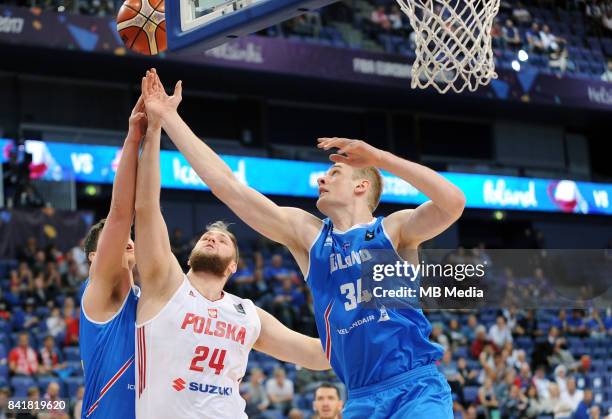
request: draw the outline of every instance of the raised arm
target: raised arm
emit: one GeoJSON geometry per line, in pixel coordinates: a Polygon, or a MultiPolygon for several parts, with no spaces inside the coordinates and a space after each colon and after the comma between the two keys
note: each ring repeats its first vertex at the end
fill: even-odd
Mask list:
{"type": "Polygon", "coordinates": [[[318,339],[312,338],[296,332],[289,329],[274,317],[258,307],[256,307],[261,323],[261,328],[260,335],[254,346],[256,350],[263,352],[279,360],[286,362],[290,362],[311,370],[327,370],[331,368],[320,343],[318,339]]]}
{"type": "Polygon", "coordinates": [[[136,258],[141,281],[143,297],[154,296],[162,297],[172,293],[179,286],[182,279],[182,271],[178,262],[171,251],[169,236],[166,224],[161,212],[160,201],[160,146],[161,124],[154,114],[150,114],[148,107],[149,101],[159,87],[155,85],[155,79],[147,72],[148,76],[142,79],[142,90],[148,117],[148,128],[146,133],[138,166],[135,209],[136,213],[135,229],[136,245],[136,258]]]}
{"type": "Polygon", "coordinates": [[[391,235],[397,248],[411,249],[443,232],[462,215],[465,204],[465,197],[461,190],[436,172],[422,165],[403,159],[392,154],[378,149],[362,141],[339,138],[320,138],[318,147],[323,149],[338,148],[337,153],[330,156],[331,161],[344,163],[357,167],[365,167],[374,166],[393,174],[406,181],[427,196],[431,200],[412,210],[404,210],[393,213],[385,221],[385,227],[391,235]]]}
{"type": "Polygon", "coordinates": [[[87,306],[89,316],[99,317],[96,313],[108,311],[108,307],[117,285],[130,267],[124,265],[124,255],[129,241],[134,212],[135,186],[139,144],[146,130],[147,121],[144,111],[144,104],[142,95],[132,111],[129,121],[129,130],[122,149],[121,156],[114,180],[110,210],[98,241],[96,254],[90,270],[90,283],[84,295],[84,302],[87,306]]]}
{"type": "Polygon", "coordinates": [[[162,121],[162,127],[199,176],[211,190],[215,196],[223,202],[242,220],[256,231],[272,240],[288,246],[292,251],[308,248],[321,226],[321,221],[316,217],[298,208],[280,207],[262,194],[238,181],[228,166],[215,152],[196,136],[182,119],[176,110],[167,104],[171,102],[174,97],[181,97],[181,82],[176,87],[173,97],[167,97],[155,104],[155,109],[162,121]]]}

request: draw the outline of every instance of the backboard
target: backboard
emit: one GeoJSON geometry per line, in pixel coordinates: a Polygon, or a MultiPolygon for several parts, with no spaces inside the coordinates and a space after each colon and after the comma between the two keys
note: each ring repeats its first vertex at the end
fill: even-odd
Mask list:
{"type": "Polygon", "coordinates": [[[165,6],[168,46],[170,50],[192,49],[202,51],[218,46],[234,38],[253,33],[280,22],[327,5],[333,3],[338,0],[173,0],[166,2],[165,6]]]}

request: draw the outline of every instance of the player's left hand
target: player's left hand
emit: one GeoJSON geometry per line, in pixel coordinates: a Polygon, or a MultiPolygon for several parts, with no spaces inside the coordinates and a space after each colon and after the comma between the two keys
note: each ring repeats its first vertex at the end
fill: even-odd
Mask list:
{"type": "Polygon", "coordinates": [[[361,140],[355,140],[333,137],[335,138],[318,138],[318,148],[326,150],[337,147],[338,151],[330,156],[330,160],[336,163],[344,163],[357,168],[374,167],[380,167],[383,155],[383,151],[372,146],[361,140]]]}
{"type": "Polygon", "coordinates": [[[133,138],[137,141],[140,141],[144,136],[146,132],[147,128],[147,118],[145,112],[145,108],[143,96],[141,95],[138,100],[131,113],[129,120],[129,133],[128,137],[133,138]]]}

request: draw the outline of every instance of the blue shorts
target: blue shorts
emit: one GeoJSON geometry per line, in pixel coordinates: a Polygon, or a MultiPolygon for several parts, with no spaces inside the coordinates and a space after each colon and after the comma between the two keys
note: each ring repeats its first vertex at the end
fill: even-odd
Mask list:
{"type": "Polygon", "coordinates": [[[348,400],[342,414],[343,419],[407,419],[452,419],[453,415],[451,390],[445,377],[439,372],[434,364],[419,367],[377,384],[349,391],[348,400]]]}

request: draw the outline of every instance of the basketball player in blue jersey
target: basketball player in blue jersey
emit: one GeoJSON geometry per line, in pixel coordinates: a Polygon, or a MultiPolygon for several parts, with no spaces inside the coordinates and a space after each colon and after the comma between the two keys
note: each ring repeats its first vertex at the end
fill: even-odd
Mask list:
{"type": "MultiPolygon", "coordinates": [[[[280,207],[258,192],[240,182],[221,158],[194,134],[171,105],[173,97],[166,97],[155,105],[162,116],[162,127],[212,192],[245,222],[261,234],[288,247],[301,269],[313,295],[316,321],[323,348],[334,370],[347,387],[349,395],[342,418],[411,418],[453,418],[450,386],[433,364],[443,356],[442,348],[428,339],[432,327],[420,309],[380,310],[364,308],[359,303],[360,260],[354,257],[355,264],[333,263],[338,260],[344,261],[363,249],[387,249],[403,254],[413,254],[421,243],[440,234],[459,218],[464,208],[465,198],[460,190],[434,171],[375,148],[362,141],[334,138],[319,139],[318,147],[326,150],[337,148],[338,152],[329,157],[335,164],[318,180],[319,190],[318,209],[329,218],[322,220],[298,208],[280,207]],[[405,180],[431,199],[417,208],[398,211],[386,217],[375,218],[372,214],[379,202],[383,184],[378,168],[383,169],[405,180]]],[[[180,96],[180,84],[175,94],[180,96]]]]}
{"type": "Polygon", "coordinates": [[[135,418],[134,364],[136,307],[138,290],[134,285],[132,270],[135,264],[134,242],[130,238],[134,209],[137,164],[139,145],[146,131],[146,118],[142,97],[133,109],[129,122],[129,130],[124,143],[113,186],[112,200],[107,218],[93,226],[85,240],[85,249],[90,265],[89,277],[82,287],[80,326],[80,349],[85,381],[85,391],[82,410],[82,418],[102,419],[135,418]]]}

